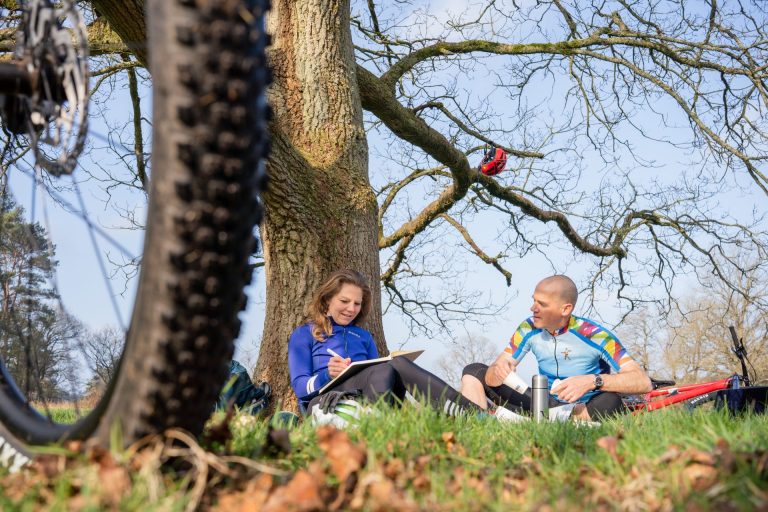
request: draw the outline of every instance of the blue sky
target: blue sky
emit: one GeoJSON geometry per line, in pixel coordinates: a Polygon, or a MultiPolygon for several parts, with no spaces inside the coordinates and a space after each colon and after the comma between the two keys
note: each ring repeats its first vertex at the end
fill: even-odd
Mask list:
{"type": "MultiPolygon", "coordinates": [[[[445,248],[458,274],[452,283],[430,282],[431,291],[436,294],[444,293],[453,285],[479,293],[496,305],[507,304],[503,311],[471,322],[454,324],[449,332],[411,335],[401,315],[393,310],[385,316],[385,331],[390,348],[427,348],[419,362],[431,370],[443,351],[466,332],[486,335],[501,351],[518,323],[529,314],[531,292],[538,280],[555,272],[565,272],[583,287],[593,268],[594,258],[576,256],[569,250],[554,244],[542,253],[510,258],[506,265],[513,275],[512,286],[507,287],[499,273],[467,252],[456,234],[444,229],[435,231],[430,247],[445,248]]],[[[112,299],[99,271],[87,230],[80,221],[48,200],[49,224],[61,266],[58,276],[58,285],[65,303],[72,313],[93,328],[121,324],[111,305],[112,299]]],[[[115,189],[107,207],[105,192],[92,180],[81,187],[91,219],[118,239],[135,256],[140,252],[140,238],[111,206],[133,209],[138,204],[137,217],[143,217],[141,194],[115,189]]],[[[655,184],[676,184],[685,174],[693,179],[702,171],[690,167],[689,156],[666,143],[645,140],[637,143],[636,150],[649,165],[634,168],[636,185],[652,190],[655,184]]],[[[563,111],[562,83],[543,80],[541,87],[530,96],[529,102],[543,106],[542,114],[503,141],[512,145],[535,136],[563,111]]],[[[577,153],[553,153],[541,166],[571,165],[585,174],[580,186],[597,189],[615,173],[587,144],[577,153]]],[[[745,177],[729,175],[727,179],[732,185],[712,202],[712,207],[736,216],[747,215],[753,207],[765,212],[765,197],[751,188],[745,177]]],[[[370,172],[374,186],[379,186],[390,176],[404,175],[404,170],[386,156],[392,146],[384,131],[369,135],[370,172]]],[[[264,307],[263,277],[257,271],[256,284],[251,287],[248,310],[243,314],[242,353],[248,352],[260,338],[264,307]]],[[[492,254],[505,235],[506,221],[501,215],[487,214],[476,218],[466,226],[481,246],[492,254]]],[[[118,83],[110,100],[98,104],[93,112],[107,112],[109,119],[127,119],[129,103],[124,88],[118,83]]],[[[493,93],[492,81],[478,80],[484,68],[479,68],[474,75],[458,77],[459,89],[469,98],[484,98],[493,93]]],[[[612,328],[622,310],[615,298],[615,289],[597,290],[596,303],[602,320],[612,328]]],[[[94,169],[97,165],[124,175],[124,165],[119,155],[98,149],[82,162],[83,168],[94,169]]],[[[128,320],[134,280],[125,284],[118,274],[111,280],[124,324],[128,320]]],[[[493,125],[504,127],[518,122],[514,109],[499,90],[493,125]]],[[[454,9],[463,8],[467,3],[456,0],[451,2],[421,2],[422,10],[444,21],[454,9]]],[[[423,205],[429,189],[416,187],[393,223],[400,222],[423,205]]],[[[12,189],[23,205],[31,204],[30,179],[17,175],[12,182],[12,189]]],[[[92,144],[101,148],[110,129],[94,115],[92,144]]],[[[676,119],[677,128],[665,128],[657,138],[667,140],[677,138],[687,131],[685,118],[676,119]]],[[[511,185],[526,176],[526,170],[507,171],[498,178],[511,185]]],[[[680,296],[695,285],[694,276],[684,276],[673,291],[680,296]]],[[[543,237],[558,238],[551,225],[533,224],[532,231],[543,237]]],[[[638,116],[638,126],[659,132],[654,116],[638,116]]],[[[673,114],[675,107],[661,99],[654,108],[673,114]]],[[[36,218],[44,224],[42,195],[37,197],[36,218]]],[[[120,252],[100,239],[101,248],[109,248],[110,258],[120,260],[120,252]]],[[[435,165],[428,157],[416,154],[415,163],[422,166],[435,165]]],[[[76,195],[62,191],[68,201],[77,205],[76,195]]],[[[424,30],[442,27],[441,23],[427,23],[424,30]]],[[[522,366],[523,375],[533,373],[532,365],[522,366]]],[[[660,293],[661,289],[649,287],[648,294],[660,293]]],[[[516,168],[517,161],[510,159],[510,169],[516,168]]],[[[634,129],[624,128],[627,138],[634,129]]],[[[130,148],[117,148],[128,155],[130,148]]],[[[505,37],[515,37],[511,30],[505,37]]]]}

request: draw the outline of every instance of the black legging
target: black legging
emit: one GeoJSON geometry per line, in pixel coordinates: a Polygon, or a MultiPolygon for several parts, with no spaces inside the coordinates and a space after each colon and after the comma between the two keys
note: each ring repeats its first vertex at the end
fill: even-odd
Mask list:
{"type": "MultiPolygon", "coordinates": [[[[452,416],[468,411],[480,411],[479,407],[464,397],[441,379],[420,367],[406,357],[395,357],[390,361],[369,367],[331,389],[335,391],[348,391],[358,389],[362,391],[364,397],[371,402],[381,399],[392,405],[398,405],[405,397],[406,390],[416,397],[425,397],[433,408],[452,416]]],[[[311,400],[308,406],[308,411],[319,400],[319,396],[311,400]]]]}
{"type": "MultiPolygon", "coordinates": [[[[531,394],[530,387],[523,395],[503,384],[496,387],[488,386],[485,381],[485,376],[488,369],[487,365],[480,363],[472,363],[464,368],[462,374],[477,378],[482,384],[486,395],[494,404],[518,411],[531,411],[531,394]]],[[[597,394],[585,403],[591,419],[598,419],[602,417],[607,417],[626,411],[619,394],[609,392],[602,392],[597,394]]],[[[556,400],[550,395],[549,400],[549,407],[555,407],[564,404],[556,400]]]]}

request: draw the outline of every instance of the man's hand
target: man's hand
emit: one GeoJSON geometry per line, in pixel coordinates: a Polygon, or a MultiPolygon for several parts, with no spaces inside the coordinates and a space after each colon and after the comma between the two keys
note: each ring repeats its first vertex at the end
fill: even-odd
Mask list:
{"type": "Polygon", "coordinates": [[[502,353],[492,365],[488,369],[486,373],[486,384],[492,387],[496,387],[500,386],[508,375],[516,369],[517,363],[505,353],[502,353]]]}
{"type": "Polygon", "coordinates": [[[557,395],[559,399],[571,403],[575,402],[588,392],[594,390],[594,375],[580,375],[567,378],[562,380],[555,386],[551,389],[551,393],[557,395]]]}
{"type": "Polygon", "coordinates": [[[330,358],[328,365],[328,371],[331,378],[337,377],[345,368],[351,364],[351,358],[343,358],[334,356],[330,358]]]}

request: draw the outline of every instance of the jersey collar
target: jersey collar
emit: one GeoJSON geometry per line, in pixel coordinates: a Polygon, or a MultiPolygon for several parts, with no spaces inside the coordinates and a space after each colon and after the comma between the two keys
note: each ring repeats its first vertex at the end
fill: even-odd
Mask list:
{"type": "Polygon", "coordinates": [[[569,319],[568,323],[553,333],[550,333],[554,336],[559,336],[569,331],[572,326],[575,322],[575,318],[571,315],[569,319]]]}

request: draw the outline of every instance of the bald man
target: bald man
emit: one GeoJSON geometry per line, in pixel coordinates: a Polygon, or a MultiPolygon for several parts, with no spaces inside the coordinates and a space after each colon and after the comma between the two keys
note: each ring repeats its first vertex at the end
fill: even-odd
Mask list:
{"type": "Polygon", "coordinates": [[[542,280],[536,287],[533,295],[532,316],[521,323],[510,340],[509,344],[490,367],[479,363],[473,363],[464,368],[462,379],[462,395],[483,408],[487,408],[489,400],[498,407],[499,413],[509,413],[507,409],[531,411],[531,390],[521,394],[503,383],[510,373],[515,372],[519,361],[530,352],[536,357],[540,374],[547,376],[550,392],[550,417],[558,419],[598,420],[615,414],[623,410],[620,394],[635,394],[649,392],[652,388],[651,381],[641,366],[630,357],[615,335],[594,321],[572,315],[579,291],[571,279],[563,275],[555,275],[542,280]]]}

